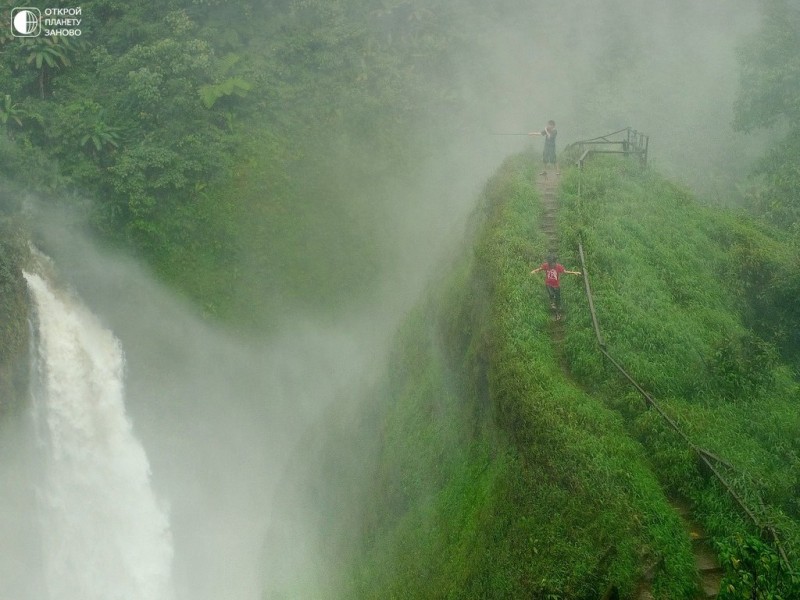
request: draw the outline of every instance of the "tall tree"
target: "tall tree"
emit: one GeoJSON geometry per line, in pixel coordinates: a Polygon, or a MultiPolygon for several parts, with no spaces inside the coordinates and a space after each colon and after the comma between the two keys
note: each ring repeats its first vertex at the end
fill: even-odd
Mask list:
{"type": "Polygon", "coordinates": [[[25,63],[33,66],[37,69],[39,90],[41,99],[45,98],[46,89],[50,78],[51,71],[62,66],[69,66],[71,62],[69,56],[73,50],[72,42],[65,38],[55,36],[49,37],[28,38],[22,41],[25,54],[25,63]]]}

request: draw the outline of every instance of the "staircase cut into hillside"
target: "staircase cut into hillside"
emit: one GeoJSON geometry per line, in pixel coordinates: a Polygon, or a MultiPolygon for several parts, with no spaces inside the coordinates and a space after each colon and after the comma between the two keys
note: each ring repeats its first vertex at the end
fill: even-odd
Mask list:
{"type": "Polygon", "coordinates": [[[558,246],[558,237],[556,216],[558,207],[557,208],[556,194],[558,186],[558,176],[550,175],[539,175],[537,181],[537,186],[542,202],[543,212],[542,210],[541,229],[547,238],[548,244],[548,249],[556,251],[558,246]]]}
{"type": "Polygon", "coordinates": [[[723,570],[718,561],[716,554],[711,546],[707,536],[699,525],[693,521],[689,507],[683,503],[673,501],[673,506],[678,513],[691,540],[693,552],[700,582],[700,588],[699,599],[711,599],[716,598],[719,592],[723,574],[723,570]]]}
{"type": "MultiPolygon", "coordinates": [[[[557,254],[558,249],[558,238],[557,215],[558,211],[557,196],[559,177],[553,173],[537,175],[536,185],[542,204],[542,212],[540,224],[540,228],[547,240],[547,251],[557,254]]],[[[550,332],[558,360],[567,375],[568,373],[563,352],[564,329],[562,320],[551,322],[550,332]]]]}

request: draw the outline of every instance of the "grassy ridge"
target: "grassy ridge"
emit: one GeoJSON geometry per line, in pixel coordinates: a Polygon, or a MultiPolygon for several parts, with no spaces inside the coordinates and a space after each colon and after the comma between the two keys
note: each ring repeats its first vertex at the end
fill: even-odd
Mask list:
{"type": "Polygon", "coordinates": [[[548,331],[550,319],[539,283],[527,274],[533,264],[538,264],[547,243],[538,230],[539,199],[532,185],[532,157],[520,156],[508,161],[488,184],[476,228],[476,253],[465,258],[409,319],[398,338],[386,392],[389,408],[383,422],[383,437],[368,515],[362,556],[354,575],[352,596],[382,598],[504,598],[519,597],[596,598],[613,584],[625,595],[631,595],[645,566],[656,565],[655,593],[660,598],[690,597],[694,586],[692,560],[686,538],[647,463],[641,446],[625,434],[622,418],[573,383],[560,368],[548,331]]]}
{"type": "MultiPolygon", "coordinates": [[[[693,442],[728,460],[735,469],[725,472],[763,520],[778,524],[791,554],[797,561],[800,526],[800,450],[796,348],[789,332],[797,329],[796,302],[786,304],[781,300],[799,288],[800,272],[796,244],[779,234],[730,214],[697,205],[685,191],[630,163],[593,159],[582,174],[574,170],[566,175],[562,192],[562,240],[564,252],[576,246],[579,232],[583,235],[597,311],[611,353],[680,421],[693,442]],[[760,508],[755,493],[762,495],[767,506],[760,508]]],[[[712,531],[729,568],[727,597],[746,597],[756,589],[791,596],[798,591],[788,575],[778,573],[774,553],[753,539],[753,530],[743,523],[723,493],[702,481],[685,443],[667,431],[658,417],[643,410],[641,400],[612,372],[602,367],[588,318],[573,323],[565,344],[574,375],[612,400],[612,405],[628,416],[632,431],[654,452],[658,471],[669,488],[693,499],[698,511],[712,531]]],[[[580,302],[575,290],[567,290],[568,301],[580,302]]]]}

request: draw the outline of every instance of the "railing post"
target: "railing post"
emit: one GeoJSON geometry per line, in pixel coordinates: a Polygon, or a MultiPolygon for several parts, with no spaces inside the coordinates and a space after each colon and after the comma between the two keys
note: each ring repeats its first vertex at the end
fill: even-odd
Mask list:
{"type": "Polygon", "coordinates": [[[582,269],[582,272],[592,321],[598,343],[601,349],[605,350],[606,345],[601,332],[593,303],[593,299],[590,287],[583,248],[581,240],[578,246],[582,269]]]}

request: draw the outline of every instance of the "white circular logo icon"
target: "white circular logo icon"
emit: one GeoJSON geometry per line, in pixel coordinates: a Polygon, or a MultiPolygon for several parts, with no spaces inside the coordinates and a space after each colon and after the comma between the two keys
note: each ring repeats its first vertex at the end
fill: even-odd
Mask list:
{"type": "Polygon", "coordinates": [[[19,37],[34,37],[39,35],[40,31],[40,22],[41,16],[38,8],[17,8],[12,10],[12,35],[19,37]]]}

